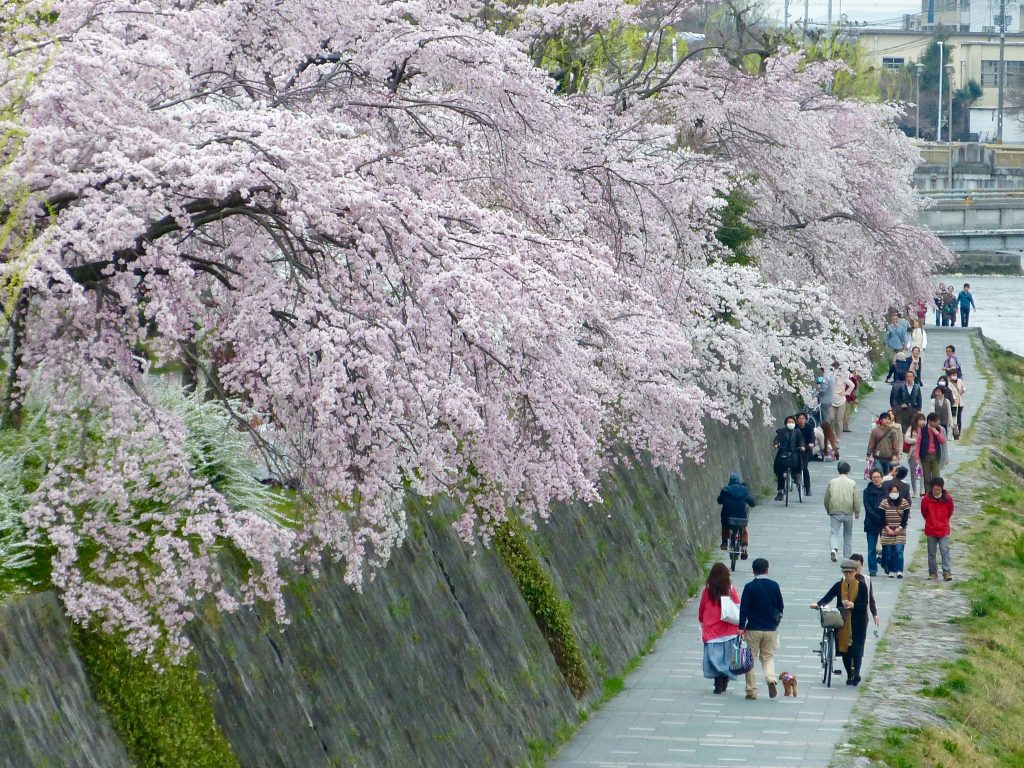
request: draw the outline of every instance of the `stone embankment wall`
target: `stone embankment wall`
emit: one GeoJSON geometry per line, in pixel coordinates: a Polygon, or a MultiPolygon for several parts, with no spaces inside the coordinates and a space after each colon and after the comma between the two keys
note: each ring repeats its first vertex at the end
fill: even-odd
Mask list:
{"type": "MultiPolygon", "coordinates": [[[[739,468],[755,492],[769,486],[771,429],[757,420],[748,430],[711,426],[706,464],[686,467],[682,476],[642,465],[612,472],[604,484],[602,505],[561,508],[529,539],[562,599],[570,606],[575,633],[588,666],[590,686],[582,702],[573,697],[515,581],[496,550],[469,551],[449,525],[457,511],[449,503],[410,512],[410,539],[361,595],[346,588],[339,573],[328,568],[320,579],[298,579],[288,591],[292,623],[283,630],[253,613],[208,617],[193,628],[199,669],[219,725],[243,768],[342,766],[515,766],[529,764],[530,747],[557,740],[557,733],[578,720],[579,709],[601,698],[603,677],[619,674],[700,580],[699,551],[717,545],[718,515],[714,497],[730,471],[739,468]]],[[[0,608],[0,766],[125,766],[133,764],[114,724],[97,702],[57,600],[51,593],[21,597],[0,608]]]]}

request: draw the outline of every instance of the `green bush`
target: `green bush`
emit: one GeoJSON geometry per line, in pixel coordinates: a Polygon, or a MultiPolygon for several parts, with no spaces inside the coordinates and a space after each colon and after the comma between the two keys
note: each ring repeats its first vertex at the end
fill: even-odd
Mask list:
{"type": "Polygon", "coordinates": [[[586,665],[573,630],[569,606],[558,597],[554,584],[531,547],[521,523],[516,520],[508,520],[500,525],[495,532],[494,541],[497,550],[511,573],[530,609],[570,689],[577,698],[583,698],[589,685],[586,665]]]}
{"type": "Polygon", "coordinates": [[[194,658],[190,657],[178,665],[167,665],[158,671],[145,657],[133,656],[120,638],[76,627],[76,642],[88,673],[93,691],[110,716],[116,729],[125,740],[130,755],[140,768],[241,768],[214,717],[213,711],[200,683],[194,658]]]}

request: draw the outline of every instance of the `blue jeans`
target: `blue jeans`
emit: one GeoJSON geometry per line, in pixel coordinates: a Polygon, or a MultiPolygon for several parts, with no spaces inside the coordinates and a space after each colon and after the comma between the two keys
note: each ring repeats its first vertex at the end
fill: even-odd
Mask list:
{"type": "Polygon", "coordinates": [[[902,572],[904,569],[904,544],[897,544],[893,545],[883,545],[882,552],[882,564],[883,568],[887,573],[894,572],[902,572]]]}
{"type": "Polygon", "coordinates": [[[970,312],[970,307],[964,308],[962,306],[960,310],[961,324],[962,327],[968,327],[969,316],[970,312]]]}
{"type": "Polygon", "coordinates": [[[867,544],[867,563],[869,576],[876,574],[878,569],[877,545],[879,533],[866,532],[867,544]]]}

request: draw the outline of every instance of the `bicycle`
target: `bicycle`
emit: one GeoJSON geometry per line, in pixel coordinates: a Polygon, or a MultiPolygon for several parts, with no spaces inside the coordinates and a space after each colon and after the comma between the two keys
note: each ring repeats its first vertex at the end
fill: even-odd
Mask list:
{"type": "Polygon", "coordinates": [[[730,535],[728,545],[728,556],[730,560],[731,571],[735,571],[737,559],[741,557],[743,549],[742,536],[742,532],[747,526],[748,521],[744,518],[729,517],[728,520],[730,528],[730,535]]]}
{"type": "Polygon", "coordinates": [[[802,471],[799,467],[799,458],[797,458],[798,466],[794,468],[791,466],[793,457],[790,455],[784,455],[783,460],[788,462],[790,466],[786,471],[786,477],[784,485],[784,505],[788,508],[790,493],[795,486],[799,502],[802,503],[802,489],[798,473],[802,471]]]}
{"type": "Polygon", "coordinates": [[[802,504],[802,488],[800,482],[800,478],[796,475],[800,470],[796,469],[792,469],[787,475],[786,491],[785,496],[785,506],[788,507],[789,495],[792,489],[795,487],[797,492],[798,502],[802,504]]]}
{"type": "Polygon", "coordinates": [[[822,669],[822,683],[830,687],[833,673],[836,647],[836,638],[838,629],[842,627],[844,622],[843,614],[837,609],[818,605],[817,609],[819,613],[819,620],[823,630],[818,650],[814,651],[820,658],[822,669]]]}

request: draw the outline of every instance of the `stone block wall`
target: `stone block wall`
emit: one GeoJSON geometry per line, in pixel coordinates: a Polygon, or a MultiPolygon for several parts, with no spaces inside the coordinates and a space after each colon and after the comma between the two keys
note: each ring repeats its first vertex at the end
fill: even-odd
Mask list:
{"type": "MultiPolygon", "coordinates": [[[[359,594],[344,585],[340,573],[328,567],[320,579],[299,578],[288,590],[292,623],[283,630],[254,613],[209,617],[192,628],[201,679],[208,689],[218,723],[244,768],[343,766],[520,766],[529,764],[532,746],[556,741],[558,732],[577,721],[579,709],[601,698],[603,676],[617,675],[700,581],[699,552],[718,544],[718,508],[713,501],[729,472],[739,468],[755,492],[769,487],[771,429],[757,420],[747,429],[711,425],[706,463],[685,467],[681,475],[644,465],[616,469],[605,478],[603,504],[559,509],[530,536],[532,545],[572,613],[575,631],[590,672],[590,689],[581,703],[572,696],[517,586],[495,550],[472,551],[458,539],[449,523],[458,511],[445,501],[429,511],[411,510],[411,536],[388,567],[359,594]]],[[[95,701],[54,594],[38,594],[17,599],[0,611],[0,766],[100,766],[114,768],[131,763],[111,721],[95,701]]],[[[778,405],[774,416],[780,417],[791,404],[778,405]]]]}

